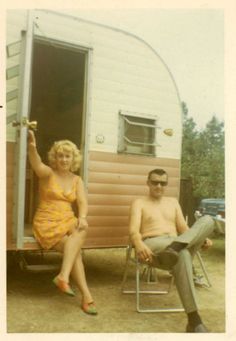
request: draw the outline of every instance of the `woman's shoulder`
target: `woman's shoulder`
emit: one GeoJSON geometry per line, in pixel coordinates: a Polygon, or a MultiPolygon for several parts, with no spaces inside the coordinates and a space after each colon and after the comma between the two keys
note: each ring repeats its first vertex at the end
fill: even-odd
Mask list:
{"type": "Polygon", "coordinates": [[[82,178],[80,176],[73,173],[71,173],[72,175],[73,182],[74,181],[77,183],[81,183],[82,182],[82,178]]]}

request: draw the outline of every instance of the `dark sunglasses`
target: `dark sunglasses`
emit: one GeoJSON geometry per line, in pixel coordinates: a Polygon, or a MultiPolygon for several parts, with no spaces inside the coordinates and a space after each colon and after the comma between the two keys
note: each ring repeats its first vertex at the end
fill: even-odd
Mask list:
{"type": "Polygon", "coordinates": [[[149,180],[151,184],[151,185],[155,186],[160,185],[163,187],[163,186],[167,186],[168,182],[166,181],[161,181],[149,180]]]}

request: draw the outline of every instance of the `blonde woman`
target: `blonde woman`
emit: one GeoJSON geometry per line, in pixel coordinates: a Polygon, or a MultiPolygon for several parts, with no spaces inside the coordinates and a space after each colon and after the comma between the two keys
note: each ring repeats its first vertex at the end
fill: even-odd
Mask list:
{"type": "Polygon", "coordinates": [[[36,147],[36,140],[33,131],[29,130],[28,135],[28,150],[29,160],[32,167],[39,179],[39,204],[34,217],[33,224],[33,232],[36,239],[44,249],[53,249],[63,253],[63,258],[61,268],[59,273],[53,280],[54,284],[64,293],[73,296],[75,295],[69,283],[70,274],[80,290],[82,297],[82,302],[81,307],[84,312],[90,314],[98,314],[86,281],[85,273],[81,253],[81,249],[86,237],[88,225],[86,218],[87,217],[88,207],[82,179],[73,173],[79,169],[81,161],[81,155],[75,144],[68,140],[59,141],[54,143],[48,154],[49,166],[45,165],[41,160],[36,147]],[[72,203],[76,201],[79,213],[78,219],[74,214],[72,207],[72,203]]]}

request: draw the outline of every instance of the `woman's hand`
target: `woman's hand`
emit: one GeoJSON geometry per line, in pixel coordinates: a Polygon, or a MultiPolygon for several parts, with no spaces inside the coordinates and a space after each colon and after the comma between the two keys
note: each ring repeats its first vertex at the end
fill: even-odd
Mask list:
{"type": "Polygon", "coordinates": [[[33,131],[32,130],[28,130],[28,145],[29,147],[33,146],[31,147],[36,147],[36,139],[33,131]]]}
{"type": "Polygon", "coordinates": [[[88,223],[86,217],[79,217],[78,219],[78,223],[77,228],[78,230],[82,230],[87,229],[88,225],[88,223]]]}

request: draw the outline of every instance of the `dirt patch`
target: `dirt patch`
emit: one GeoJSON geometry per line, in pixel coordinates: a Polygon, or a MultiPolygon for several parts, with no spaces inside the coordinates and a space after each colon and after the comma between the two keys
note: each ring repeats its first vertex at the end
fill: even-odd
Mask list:
{"type": "MultiPolygon", "coordinates": [[[[12,264],[8,268],[7,291],[7,333],[180,333],[185,332],[186,324],[186,316],[184,312],[178,313],[136,313],[135,296],[121,293],[121,284],[125,261],[125,249],[107,249],[85,250],[84,259],[88,282],[100,313],[96,316],[89,316],[83,313],[80,308],[80,297],[79,292],[76,298],[64,296],[51,284],[56,271],[35,273],[22,272],[16,265],[12,264]]],[[[199,310],[204,322],[211,331],[217,333],[225,333],[225,242],[223,237],[214,238],[214,244],[211,250],[201,253],[212,284],[211,288],[196,287],[199,300],[199,310]]],[[[170,305],[181,306],[174,285],[171,293],[163,296],[145,296],[142,300],[142,304],[155,307],[155,305],[166,306],[170,305]]],[[[135,273],[132,266],[129,271],[128,282],[130,286],[135,273]]],[[[200,272],[197,260],[195,260],[196,269],[200,272]]]]}

